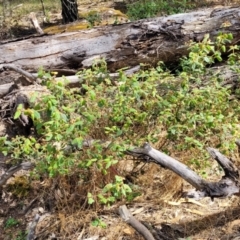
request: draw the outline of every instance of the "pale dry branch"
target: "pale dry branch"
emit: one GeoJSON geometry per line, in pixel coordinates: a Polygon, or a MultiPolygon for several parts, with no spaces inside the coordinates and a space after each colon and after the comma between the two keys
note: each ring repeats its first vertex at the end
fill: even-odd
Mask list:
{"type": "Polygon", "coordinates": [[[218,163],[224,170],[225,174],[220,181],[216,182],[209,182],[203,179],[188,167],[184,164],[173,158],[151,147],[149,143],[145,143],[142,148],[137,148],[127,151],[126,153],[137,157],[142,159],[146,161],[152,161],[159,165],[172,171],[177,174],[197,189],[197,191],[191,191],[185,194],[186,197],[193,197],[198,199],[204,197],[218,198],[219,197],[225,197],[233,195],[239,195],[240,190],[239,179],[239,173],[237,167],[228,159],[224,156],[217,150],[212,148],[207,148],[210,154],[218,163]]]}
{"type": "Polygon", "coordinates": [[[155,240],[153,236],[149,230],[140,222],[133,216],[126,206],[127,205],[123,205],[119,207],[119,213],[121,217],[125,222],[129,224],[144,237],[145,240],[155,240]]]}

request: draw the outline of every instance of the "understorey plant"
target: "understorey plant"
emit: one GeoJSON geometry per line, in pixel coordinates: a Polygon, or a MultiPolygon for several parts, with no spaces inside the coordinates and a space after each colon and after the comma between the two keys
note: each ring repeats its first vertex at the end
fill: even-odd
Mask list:
{"type": "MultiPolygon", "coordinates": [[[[17,136],[10,139],[3,136],[0,140],[0,148],[4,154],[10,156],[12,164],[28,161],[33,162],[36,166],[31,176],[36,179],[58,179],[62,177],[66,178],[69,185],[75,183],[75,188],[69,187],[69,194],[75,190],[82,191],[82,200],[93,206],[108,205],[120,200],[131,200],[136,194],[134,185],[130,185],[124,178],[127,172],[121,165],[121,161],[125,159],[125,151],[133,146],[137,146],[147,141],[157,145],[161,142],[165,143],[161,149],[167,153],[192,151],[193,155],[188,158],[200,171],[204,171],[205,147],[210,145],[219,147],[222,152],[234,152],[233,143],[239,134],[238,122],[239,108],[238,101],[231,97],[232,93],[223,83],[223,79],[217,75],[208,75],[208,67],[218,61],[222,61],[222,53],[228,51],[225,44],[231,42],[231,34],[222,34],[215,41],[211,41],[207,35],[202,43],[193,43],[190,47],[190,53],[188,57],[184,57],[180,63],[179,74],[172,74],[161,61],[154,69],[142,70],[128,77],[121,69],[117,80],[113,81],[108,74],[107,65],[104,59],[96,61],[90,69],[86,69],[78,73],[82,82],[80,88],[69,88],[67,78],[63,78],[62,81],[56,80],[54,75],[39,69],[39,78],[43,78],[43,84],[49,89],[49,94],[41,96],[32,96],[30,108],[25,109],[20,105],[15,114],[16,119],[23,113],[33,120],[35,132],[30,136],[17,136]]],[[[233,51],[237,47],[231,47],[229,61],[234,69],[239,55],[233,51]]]]}

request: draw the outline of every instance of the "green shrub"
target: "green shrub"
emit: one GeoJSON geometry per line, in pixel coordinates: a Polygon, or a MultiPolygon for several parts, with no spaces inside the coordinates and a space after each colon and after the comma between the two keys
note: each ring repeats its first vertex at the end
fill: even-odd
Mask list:
{"type": "MultiPolygon", "coordinates": [[[[231,35],[219,35],[216,42],[211,42],[207,36],[202,43],[191,44],[189,56],[183,58],[180,64],[183,70],[177,76],[170,73],[161,62],[156,68],[138,72],[128,77],[120,70],[118,80],[113,83],[109,77],[105,61],[100,60],[93,65],[92,69],[82,70],[79,74],[83,80],[82,89],[72,89],[68,88],[66,79],[57,83],[53,77],[39,70],[39,76],[45,77],[45,84],[52,93],[43,97],[39,103],[32,99],[32,108],[25,110],[20,106],[14,117],[18,117],[22,111],[33,119],[36,132],[32,137],[17,136],[8,141],[5,137],[0,139],[0,146],[2,153],[10,155],[14,162],[29,161],[36,163],[36,168],[33,175],[48,178],[56,178],[60,176],[72,176],[76,173],[79,177],[77,184],[84,190],[89,204],[110,204],[122,198],[132,199],[135,194],[123,181],[115,169],[119,160],[123,159],[125,151],[133,145],[138,146],[147,141],[157,144],[161,140],[171,143],[163,149],[170,154],[175,150],[180,151],[193,150],[198,153],[194,161],[196,166],[201,168],[206,165],[202,161],[206,158],[205,147],[210,145],[217,146],[224,151],[233,151],[233,141],[239,136],[238,117],[240,108],[238,102],[233,99],[229,100],[231,94],[230,90],[222,85],[222,80],[217,75],[211,74],[206,75],[206,66],[222,60],[221,54],[227,51],[225,46],[231,39],[231,35]],[[91,146],[86,147],[86,139],[93,139],[91,146]],[[194,59],[198,55],[198,62],[194,59]],[[166,135],[161,134],[166,131],[166,135]]],[[[233,68],[235,60],[239,58],[235,51],[229,58],[233,68]]],[[[189,156],[189,160],[193,161],[193,156],[189,156]]],[[[230,50],[237,49],[233,46],[230,50]]]]}

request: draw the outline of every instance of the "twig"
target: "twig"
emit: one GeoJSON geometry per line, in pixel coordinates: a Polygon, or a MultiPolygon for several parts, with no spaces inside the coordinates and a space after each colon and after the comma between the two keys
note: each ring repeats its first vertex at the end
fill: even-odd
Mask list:
{"type": "Polygon", "coordinates": [[[44,16],[46,17],[45,7],[43,1],[44,0],[41,0],[42,8],[44,16]]]}

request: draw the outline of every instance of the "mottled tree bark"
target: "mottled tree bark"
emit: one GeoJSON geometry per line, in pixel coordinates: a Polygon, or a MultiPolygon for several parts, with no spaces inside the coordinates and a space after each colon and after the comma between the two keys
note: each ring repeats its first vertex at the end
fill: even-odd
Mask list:
{"type": "Polygon", "coordinates": [[[175,64],[184,55],[188,54],[188,43],[191,41],[201,41],[207,33],[213,41],[219,33],[232,33],[233,37],[232,44],[237,44],[240,40],[240,33],[239,29],[240,23],[240,7],[235,8],[206,9],[193,12],[173,15],[165,17],[160,17],[136,21],[123,24],[98,27],[86,30],[73,32],[64,32],[60,34],[24,39],[21,41],[0,42],[0,64],[15,64],[20,67],[26,69],[33,69],[35,72],[41,66],[48,69],[59,68],[69,68],[78,70],[83,68],[90,67],[96,60],[104,58],[107,62],[109,71],[114,72],[118,69],[126,67],[134,67],[142,63],[152,66],[156,65],[160,60],[168,64],[175,64]]]}
{"type": "Polygon", "coordinates": [[[63,22],[64,24],[76,21],[78,18],[78,9],[77,0],[61,0],[62,6],[62,14],[63,22]]]}

